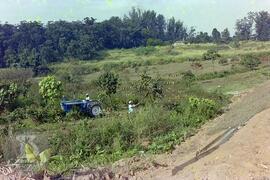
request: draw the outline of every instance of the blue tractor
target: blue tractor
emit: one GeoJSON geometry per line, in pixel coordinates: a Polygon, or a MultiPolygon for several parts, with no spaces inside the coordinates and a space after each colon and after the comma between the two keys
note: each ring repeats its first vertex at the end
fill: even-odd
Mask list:
{"type": "Polygon", "coordinates": [[[95,100],[73,100],[69,101],[63,100],[61,102],[61,107],[63,111],[67,113],[71,111],[71,110],[76,108],[80,110],[79,111],[87,114],[92,117],[97,117],[101,115],[102,114],[102,110],[100,102],[95,100]]]}

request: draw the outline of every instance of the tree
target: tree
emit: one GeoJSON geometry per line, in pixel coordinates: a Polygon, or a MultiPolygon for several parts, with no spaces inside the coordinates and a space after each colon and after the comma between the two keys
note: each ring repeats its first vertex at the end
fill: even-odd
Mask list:
{"type": "Polygon", "coordinates": [[[252,32],[253,20],[249,18],[245,17],[242,19],[237,20],[236,25],[236,33],[235,33],[237,38],[240,40],[249,40],[251,38],[252,32]]]}
{"type": "Polygon", "coordinates": [[[141,94],[142,94],[144,98],[149,98],[151,100],[155,100],[157,98],[161,98],[163,95],[163,85],[161,79],[154,79],[146,73],[142,73],[144,74],[141,74],[141,79],[137,82],[136,87],[137,91],[141,94]]]}
{"type": "Polygon", "coordinates": [[[4,59],[8,67],[9,66],[16,66],[19,62],[18,56],[16,51],[10,47],[5,51],[4,59]]]}
{"type": "Polygon", "coordinates": [[[165,19],[163,15],[159,14],[156,19],[156,23],[158,34],[157,38],[161,40],[165,40],[165,35],[166,23],[165,19]]]}
{"type": "Polygon", "coordinates": [[[266,11],[260,11],[262,12],[255,13],[253,17],[254,17],[255,24],[256,34],[257,39],[261,41],[265,41],[270,40],[270,14],[266,11]]]}
{"type": "Polygon", "coordinates": [[[175,25],[175,36],[176,40],[178,40],[182,41],[186,39],[187,37],[187,30],[184,26],[183,22],[182,22],[178,20],[175,25]]]}
{"type": "Polygon", "coordinates": [[[183,22],[179,21],[175,21],[175,19],[173,16],[171,19],[170,17],[167,27],[167,40],[173,41],[173,42],[178,40],[182,40],[181,41],[186,39],[188,35],[187,33],[187,29],[184,27],[183,22]]]}
{"type": "Polygon", "coordinates": [[[158,33],[157,22],[156,13],[157,12],[148,10],[143,12],[142,11],[141,27],[142,25],[144,37],[147,39],[150,38],[158,38],[158,33]]]}
{"type": "Polygon", "coordinates": [[[211,38],[208,34],[207,32],[199,32],[201,33],[197,34],[197,36],[191,40],[193,43],[206,43],[211,42],[211,38]]]}
{"type": "Polygon", "coordinates": [[[173,17],[169,19],[167,27],[167,40],[172,40],[170,41],[175,40],[175,21],[174,17],[173,17]]]}
{"type": "Polygon", "coordinates": [[[227,27],[226,29],[223,29],[225,30],[221,32],[221,39],[223,43],[229,43],[231,40],[230,33],[227,27]]]}
{"type": "Polygon", "coordinates": [[[47,40],[44,44],[40,46],[40,59],[42,63],[41,64],[49,63],[58,61],[62,59],[60,54],[59,53],[59,52],[55,46],[53,41],[49,40],[47,40]]]}
{"type": "Polygon", "coordinates": [[[100,50],[100,46],[99,43],[96,38],[90,35],[84,34],[86,35],[81,35],[78,43],[78,52],[76,56],[75,57],[80,59],[83,60],[87,60],[91,59],[97,55],[97,51],[100,50]]]}
{"type": "Polygon", "coordinates": [[[194,27],[191,27],[187,32],[187,34],[186,41],[190,43],[193,43],[195,39],[196,31],[194,27]]]}
{"type": "MultiPolygon", "coordinates": [[[[102,42],[102,46],[105,48],[111,49],[114,48],[121,48],[122,46],[121,38],[123,26],[122,20],[118,17],[112,17],[108,20],[106,20],[100,23],[96,24],[95,28],[94,26],[96,32],[98,32],[97,35],[96,39],[100,39],[99,40],[98,42],[102,42]]],[[[100,46],[101,48],[101,45],[100,46]]]]}
{"type": "Polygon", "coordinates": [[[56,104],[62,96],[63,88],[62,90],[62,85],[61,81],[59,81],[53,76],[48,76],[44,78],[39,82],[39,92],[42,97],[45,101],[46,103],[50,103],[51,104],[56,105],[56,104]]]}
{"type": "Polygon", "coordinates": [[[222,42],[221,41],[221,35],[219,31],[215,28],[212,30],[212,36],[213,42],[218,43],[222,42]]]}
{"type": "Polygon", "coordinates": [[[105,72],[104,74],[100,75],[96,83],[97,83],[98,86],[104,91],[105,91],[106,95],[111,96],[111,95],[116,93],[117,91],[117,89],[119,85],[119,79],[118,75],[112,72],[105,72]]]}
{"type": "Polygon", "coordinates": [[[30,54],[29,49],[25,48],[26,49],[21,49],[19,53],[18,54],[18,60],[21,67],[29,67],[30,65],[34,65],[30,63],[32,62],[29,62],[29,58],[30,54]]]}

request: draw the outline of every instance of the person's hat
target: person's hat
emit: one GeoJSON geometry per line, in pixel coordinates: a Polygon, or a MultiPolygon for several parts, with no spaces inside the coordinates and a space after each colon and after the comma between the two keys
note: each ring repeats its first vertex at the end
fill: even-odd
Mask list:
{"type": "Polygon", "coordinates": [[[89,96],[89,94],[86,94],[86,96],[89,96]]]}
{"type": "Polygon", "coordinates": [[[129,104],[133,103],[131,102],[133,101],[129,101],[129,104]]]}

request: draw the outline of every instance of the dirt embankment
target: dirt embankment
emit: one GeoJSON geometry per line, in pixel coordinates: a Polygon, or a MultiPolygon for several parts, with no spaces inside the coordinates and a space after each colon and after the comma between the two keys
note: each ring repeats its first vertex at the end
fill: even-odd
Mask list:
{"type": "Polygon", "coordinates": [[[224,179],[241,179],[245,180],[250,179],[270,179],[270,112],[270,108],[260,113],[255,116],[248,122],[246,126],[242,127],[229,141],[223,145],[218,149],[206,157],[201,159],[195,163],[185,168],[185,169],[174,176],[166,173],[155,176],[153,179],[173,179],[205,179],[209,180],[224,179]]]}
{"type": "Polygon", "coordinates": [[[148,170],[137,173],[137,178],[148,179],[214,179],[270,179],[270,108],[270,82],[267,82],[255,89],[236,97],[235,101],[227,112],[221,116],[203,126],[201,130],[194,136],[179,146],[172,154],[162,155],[155,157],[155,161],[168,165],[167,167],[149,168],[148,170]],[[226,143],[222,145],[215,151],[207,156],[188,166],[174,176],[171,175],[172,171],[174,167],[183,163],[194,157],[196,151],[209,143],[225,130],[229,127],[242,126],[240,125],[245,125],[226,143]]]}

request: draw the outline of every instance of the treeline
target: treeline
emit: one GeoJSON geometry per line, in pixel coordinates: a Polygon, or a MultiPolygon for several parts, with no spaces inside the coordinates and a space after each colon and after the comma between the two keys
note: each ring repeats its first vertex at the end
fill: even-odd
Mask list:
{"type": "MultiPolygon", "coordinates": [[[[221,32],[214,28],[211,36],[204,32],[197,33],[194,28],[187,28],[182,21],[177,20],[173,17],[167,20],[162,15],[150,10],[144,11],[133,8],[129,13],[122,18],[116,17],[112,17],[108,20],[98,22],[93,18],[86,18],[82,21],[77,21],[69,22],[61,20],[52,22],[52,20],[45,25],[37,21],[29,22],[23,21],[17,25],[7,24],[0,24],[0,67],[8,67],[12,66],[23,67],[40,67],[48,63],[61,61],[65,58],[71,58],[83,60],[89,60],[99,55],[99,51],[103,49],[124,48],[130,48],[149,45],[161,45],[167,42],[171,43],[177,41],[181,41],[189,43],[204,43],[209,42],[222,43],[226,43],[230,42],[232,38],[227,28],[221,32]]],[[[236,22],[236,37],[240,40],[256,39],[261,40],[269,40],[270,28],[270,16],[268,12],[263,11],[258,13],[249,13],[247,17],[236,22]],[[255,25],[255,34],[252,33],[255,25]]]]}

